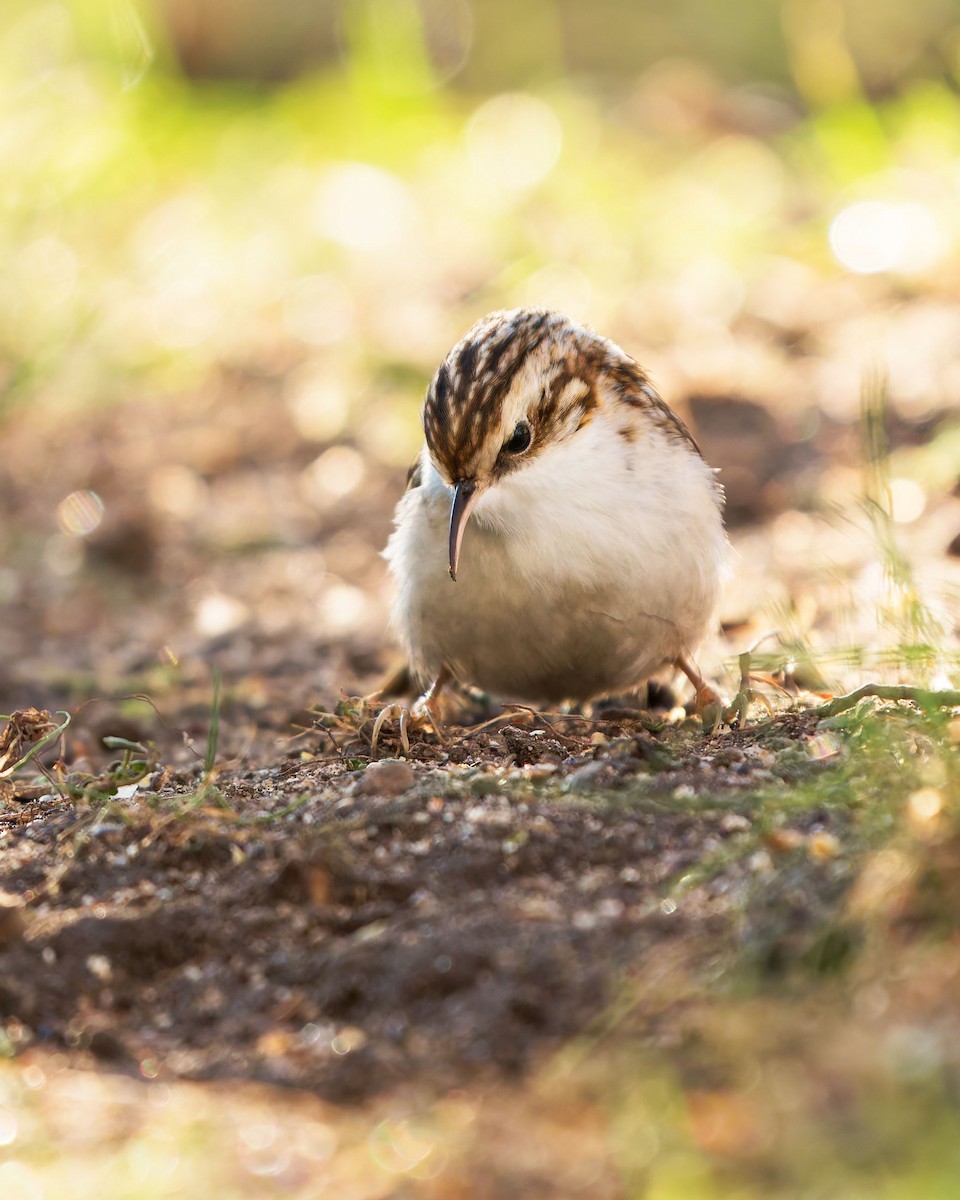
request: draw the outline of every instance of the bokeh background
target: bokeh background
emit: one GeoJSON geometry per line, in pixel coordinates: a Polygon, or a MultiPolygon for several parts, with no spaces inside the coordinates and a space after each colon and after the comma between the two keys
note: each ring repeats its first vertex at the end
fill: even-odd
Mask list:
{"type": "Polygon", "coordinates": [[[0,704],[47,703],[130,688],[153,694],[208,677],[214,659],[255,708],[286,694],[294,705],[370,685],[389,658],[382,549],[405,471],[419,447],[418,406],[430,374],[463,330],[488,309],[529,303],[556,306],[621,341],[690,421],[728,488],[730,529],[740,555],[714,671],[766,630],[779,629],[789,655],[810,654],[835,687],[878,673],[944,678],[953,672],[958,585],[960,417],[960,15],[949,0],[737,0],[718,13],[708,1],[473,0],[6,0],[0,22],[0,141],[3,165],[0,306],[0,704]]]}
{"type": "MultiPolygon", "coordinates": [[[[737,563],[706,667],[733,691],[739,653],[772,629],[762,651],[788,684],[838,691],[871,679],[960,686],[960,11],[951,0],[226,0],[2,0],[0,25],[0,712],[33,705],[72,713],[66,768],[96,772],[106,753],[95,732],[145,740],[180,791],[124,808],[104,797],[4,808],[3,858],[35,924],[23,942],[0,889],[0,950],[69,1009],[73,979],[84,979],[65,1041],[38,1019],[36,1047],[17,1017],[0,1024],[0,1195],[21,1197],[332,1196],[346,1200],[522,1196],[951,1200],[957,1193],[957,724],[900,712],[852,718],[845,734],[758,748],[768,782],[713,817],[692,786],[647,796],[650,828],[684,827],[672,848],[652,834],[618,879],[653,889],[663,871],[689,872],[643,919],[655,935],[614,1009],[521,1082],[453,1087],[422,1118],[432,1080],[375,1111],[336,1108],[295,1089],[283,1063],[355,1051],[362,1075],[363,1030],[316,1048],[320,1030],[260,989],[286,943],[297,963],[312,911],[275,890],[242,892],[238,863],[267,865],[364,832],[366,799],[351,808],[357,759],[325,761],[309,710],[370,689],[391,660],[382,546],[420,436],[418,404],[438,361],[475,318],[500,305],[551,304],[611,335],[644,364],[722,472],[737,563]],[[133,928],[124,945],[150,959],[161,926],[194,941],[225,913],[221,941],[175,972],[150,962],[198,1025],[214,1021],[228,1082],[185,1084],[149,1047],[196,1031],[160,1021],[152,982],[124,1012],[100,929],[133,928]],[[256,1047],[231,1036],[217,992],[230,978],[255,1015],[256,1047]],[[216,667],[224,674],[223,706],[210,757],[229,795],[200,784],[216,667]],[[264,1060],[287,1089],[258,1090],[243,1063],[264,1060]],[[87,1034],[97,1018],[97,1069],[71,1070],[87,1034]],[[141,867],[149,895],[113,882],[149,847],[141,867]],[[123,1059],[122,1026],[140,1023],[147,1052],[123,1059]],[[688,922],[661,941],[658,920],[688,922]]],[[[426,882],[393,924],[344,925],[326,960],[305,943],[304,963],[349,990],[404,974],[419,1004],[419,947],[433,935],[426,882]]],[[[589,864],[593,795],[563,792],[551,815],[568,858],[520,877],[526,906],[497,928],[515,959],[517,922],[550,924],[535,887],[584,907],[608,885],[589,864]]],[[[489,837],[496,869],[540,816],[480,789],[446,807],[449,843],[489,837]]],[[[381,897],[383,860],[423,864],[438,796],[404,822],[381,808],[383,841],[348,843],[375,870],[350,876],[352,897],[381,897]]],[[[561,1001],[599,967],[618,971],[613,935],[581,975],[528,970],[561,1001]]],[[[498,959],[480,959],[478,991],[449,994],[455,1040],[467,1000],[480,1014],[498,959]]],[[[440,1058],[443,1040],[414,1022],[416,1064],[440,1058]]],[[[492,886],[475,907],[492,924],[507,907],[492,886]]],[[[538,1010],[520,989],[517,1016],[539,1035],[538,1010]]],[[[629,856],[634,845],[610,820],[608,845],[629,856]]]]}

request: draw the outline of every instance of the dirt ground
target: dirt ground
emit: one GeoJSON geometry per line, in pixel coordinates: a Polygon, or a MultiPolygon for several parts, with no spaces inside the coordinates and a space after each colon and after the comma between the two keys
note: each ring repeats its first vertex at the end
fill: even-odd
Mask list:
{"type": "MultiPolygon", "coordinates": [[[[339,1178],[338,1196],[408,1195],[397,1181],[435,1195],[630,1195],[632,1174],[608,1144],[609,1091],[624,1060],[645,1090],[627,1105],[627,1125],[649,1110],[664,1077],[684,1100],[684,1139],[761,1177],[775,1156],[763,1104],[743,1099],[743,1071],[762,1041],[742,1045],[768,981],[807,980],[789,1002],[759,1016],[766,1039],[795,1020],[808,1031],[790,1053],[816,1062],[793,1135],[809,1146],[832,1051],[860,1022],[844,1000],[816,1033],[808,1018],[822,982],[856,962],[870,1004],[869,924],[849,907],[903,818],[904,790],[922,786],[940,750],[915,751],[931,735],[915,707],[867,701],[846,717],[828,718],[818,704],[861,679],[841,657],[816,657],[811,644],[838,644],[837,613],[855,613],[850,581],[877,557],[867,529],[839,531],[801,511],[810,471],[848,470],[858,452],[855,429],[790,440],[757,405],[734,398],[698,405],[705,452],[731,475],[731,530],[740,561],[710,669],[731,695],[739,685],[736,655],[760,635],[785,590],[780,645],[756,661],[784,686],[760,686],[784,712],[773,718],[756,702],[746,725],[708,734],[661,689],[658,708],[640,714],[635,701],[579,714],[537,715],[525,709],[466,732],[454,721],[445,744],[419,732],[407,757],[389,726],[377,761],[370,753],[372,711],[360,702],[391,665],[381,549],[403,475],[364,459],[353,487],[339,492],[336,452],[305,445],[278,405],[276,380],[231,376],[232,406],[204,394],[4,431],[10,484],[0,497],[8,544],[0,706],[71,715],[62,739],[8,780],[0,820],[0,873],[5,900],[0,957],[0,1016],[28,1110],[35,1075],[68,1108],[77,1068],[100,1080],[154,1080],[188,1113],[185,1080],[207,1086],[204,1112],[267,1109],[287,1132],[322,1115],[347,1148],[363,1112],[364,1171],[339,1178]],[[425,1108],[452,1148],[428,1181],[408,1116],[425,1108]],[[585,1175],[563,1151],[565,1121],[597,1140],[585,1175]],[[91,491],[103,504],[103,521],[81,537],[75,524],[91,491]],[[890,780],[890,746],[911,746],[918,765],[890,780]],[[529,1159],[515,1141],[524,1124],[546,1155],[529,1159]],[[791,635],[806,605],[806,641],[791,635]],[[767,587],[766,611],[749,593],[767,587]],[[755,998],[730,1005],[738,986],[755,998]],[[770,485],[756,484],[762,458],[770,485]]],[[[251,1134],[232,1195],[310,1194],[312,1141],[277,1164],[251,1134]]],[[[896,913],[869,899],[869,918],[896,940],[923,890],[915,873],[896,913]]],[[[870,1085],[863,1056],[829,1109],[856,1121],[870,1085]]],[[[944,1000],[946,952],[921,1006],[947,1038],[958,1012],[944,1000]]],[[[204,1133],[224,1171],[234,1146],[217,1122],[204,1133]]],[[[908,447],[923,431],[902,421],[891,433],[908,447]]],[[[33,1116],[41,1143],[60,1118],[33,1116]]],[[[99,1148],[126,1140],[107,1120],[99,1148]]],[[[110,1113],[119,1093],[109,1089],[96,1103],[110,1113]]],[[[938,1066],[953,1073],[955,1055],[944,1050],[938,1066]]]]}
{"type": "MultiPolygon", "coordinates": [[[[24,805],[5,821],[10,887],[31,906],[30,937],[6,950],[1,1004],[39,1041],[67,1046],[123,1069],[153,1058],[168,1072],[191,1078],[247,1077],[307,1087],[335,1100],[360,1100],[401,1081],[452,1087],[490,1069],[516,1073],[547,1043],[579,1032],[611,1002],[616,981],[674,939],[709,939],[716,954],[731,934],[724,901],[706,894],[679,915],[662,907],[674,884],[751,826],[741,800],[771,754],[752,738],[742,750],[728,736],[688,746],[676,756],[635,725],[601,722],[591,734],[505,728],[461,742],[450,755],[426,747],[410,766],[389,758],[366,770],[322,759],[257,769],[227,769],[218,776],[216,802],[197,794],[197,772],[178,772],[141,804],[112,803],[85,821],[73,805],[50,799],[24,805]],[[671,799],[708,771],[712,779],[694,807],[671,799]]],[[[816,814],[802,824],[826,831],[831,818],[816,814]]],[[[794,733],[815,723],[791,720],[794,733]]]]}

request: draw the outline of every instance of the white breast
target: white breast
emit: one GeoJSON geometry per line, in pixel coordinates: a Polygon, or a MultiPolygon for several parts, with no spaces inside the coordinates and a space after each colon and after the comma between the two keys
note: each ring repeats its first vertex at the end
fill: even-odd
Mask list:
{"type": "Polygon", "coordinates": [[[423,454],[424,484],[402,498],[386,554],[397,586],[392,623],[417,677],[426,684],[446,664],[462,682],[482,687],[502,697],[552,701],[586,699],[631,688],[682,652],[694,652],[714,617],[727,554],[718,493],[712,472],[688,444],[647,423],[633,429],[630,441],[602,410],[589,425],[491,487],[479,500],[464,537],[457,583],[451,582],[447,569],[447,529],[452,494],[423,454]]]}

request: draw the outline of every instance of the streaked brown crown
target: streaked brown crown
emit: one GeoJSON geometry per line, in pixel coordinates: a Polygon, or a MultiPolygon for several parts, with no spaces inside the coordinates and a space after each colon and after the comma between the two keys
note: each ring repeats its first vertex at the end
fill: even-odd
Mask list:
{"type": "Polygon", "coordinates": [[[669,436],[682,439],[700,453],[689,431],[658,395],[639,366],[610,341],[580,327],[561,314],[541,309],[518,309],[492,313],[475,324],[447,355],[431,382],[424,402],[423,419],[426,441],[435,465],[450,482],[474,477],[493,453],[493,477],[512,471],[559,437],[572,436],[590,420],[601,400],[600,380],[606,383],[605,393],[629,407],[646,410],[656,426],[669,436]],[[531,428],[533,442],[521,461],[490,446],[490,438],[503,440],[510,435],[504,424],[504,408],[516,380],[528,367],[538,367],[539,394],[530,397],[524,415],[531,428]]]}

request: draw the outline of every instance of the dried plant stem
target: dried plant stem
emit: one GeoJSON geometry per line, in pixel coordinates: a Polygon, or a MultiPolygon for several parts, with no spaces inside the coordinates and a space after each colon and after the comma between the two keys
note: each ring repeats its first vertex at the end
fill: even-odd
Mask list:
{"type": "Polygon", "coordinates": [[[871,698],[892,701],[910,701],[923,711],[941,708],[960,707],[960,691],[951,690],[935,691],[908,685],[889,685],[868,683],[848,694],[836,697],[818,708],[817,712],[823,717],[831,717],[855,707],[862,699],[871,698]]]}

